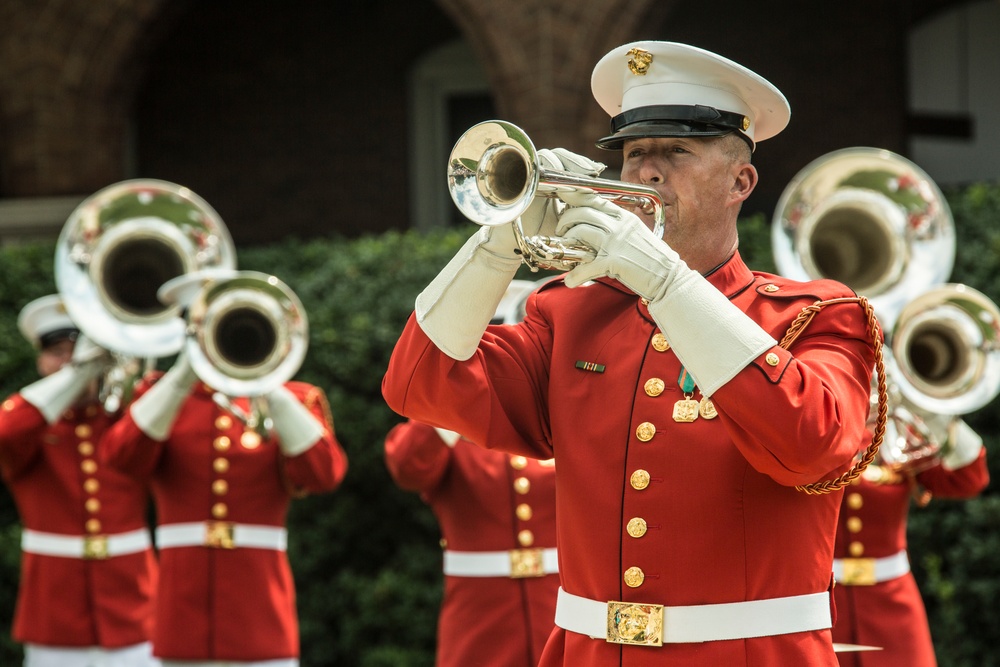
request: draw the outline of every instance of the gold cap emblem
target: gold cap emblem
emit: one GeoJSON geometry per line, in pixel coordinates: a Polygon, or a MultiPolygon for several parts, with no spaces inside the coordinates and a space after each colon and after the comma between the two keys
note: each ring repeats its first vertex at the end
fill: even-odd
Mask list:
{"type": "Polygon", "coordinates": [[[742,130],[745,131],[749,128],[750,123],[750,119],[746,116],[744,116],[742,120],[742,130]]]}
{"type": "Polygon", "coordinates": [[[647,51],[633,47],[627,54],[629,56],[628,67],[631,72],[636,75],[644,75],[647,73],[653,58],[652,54],[647,51]]]}

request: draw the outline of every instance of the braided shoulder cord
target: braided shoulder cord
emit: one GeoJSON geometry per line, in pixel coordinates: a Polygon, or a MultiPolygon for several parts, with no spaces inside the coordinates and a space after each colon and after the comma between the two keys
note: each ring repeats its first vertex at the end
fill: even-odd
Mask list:
{"type": "Polygon", "coordinates": [[[883,441],[888,410],[888,393],[883,358],[883,345],[880,334],[880,328],[873,309],[865,297],[847,297],[817,302],[804,308],[792,323],[779,345],[787,350],[820,310],[829,305],[848,303],[858,303],[866,312],[869,334],[873,345],[878,395],[878,409],[872,440],[862,457],[846,472],[834,479],[796,486],[796,490],[813,495],[826,494],[840,489],[854,481],[874,459],[883,441]]]}

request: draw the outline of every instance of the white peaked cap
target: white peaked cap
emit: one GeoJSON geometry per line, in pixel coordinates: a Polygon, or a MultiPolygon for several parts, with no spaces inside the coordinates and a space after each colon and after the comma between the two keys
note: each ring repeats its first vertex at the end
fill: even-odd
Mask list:
{"type": "Polygon", "coordinates": [[[641,41],[622,45],[604,56],[595,67],[592,77],[592,90],[596,100],[612,118],[612,134],[596,142],[600,148],[620,149],[625,139],[647,137],[718,136],[736,132],[751,145],[774,136],[785,128],[790,118],[790,107],[782,93],[765,79],[741,65],[706,50],[680,43],[657,41],[641,41]]]}

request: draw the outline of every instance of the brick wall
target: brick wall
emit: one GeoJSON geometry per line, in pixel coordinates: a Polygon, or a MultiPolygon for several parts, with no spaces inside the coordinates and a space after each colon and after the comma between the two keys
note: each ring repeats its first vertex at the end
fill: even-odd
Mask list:
{"type": "Polygon", "coordinates": [[[618,156],[593,149],[593,140],[607,130],[607,119],[590,96],[589,79],[594,62],[610,48],[633,39],[673,39],[712,49],[757,70],[784,91],[794,110],[788,131],[761,146],[755,159],[763,178],[745,210],[769,212],[792,175],[811,160],[839,147],[870,144],[902,152],[905,136],[905,29],[918,14],[949,1],[853,0],[821,4],[765,0],[750,4],[727,0],[709,5],[668,0],[510,0],[501,3],[476,0],[345,0],[341,2],[226,0],[198,3],[187,0],[41,0],[0,6],[0,198],[88,194],[109,183],[131,176],[158,177],[186,184],[212,203],[231,227],[238,244],[271,241],[291,235],[307,237],[336,231],[351,235],[408,227],[407,74],[418,57],[454,39],[465,38],[485,69],[498,116],[521,124],[539,146],[561,145],[618,166],[618,156]]]}

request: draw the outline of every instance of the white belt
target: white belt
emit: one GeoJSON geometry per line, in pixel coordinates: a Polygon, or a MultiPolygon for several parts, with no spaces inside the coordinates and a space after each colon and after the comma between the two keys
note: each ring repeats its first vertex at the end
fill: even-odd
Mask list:
{"type": "Polygon", "coordinates": [[[163,524],[156,528],[156,541],[158,548],[163,549],[196,546],[224,549],[245,548],[253,548],[285,551],[287,546],[287,530],[283,527],[242,524],[220,521],[163,524]]]}
{"type": "Polygon", "coordinates": [[[558,572],[557,550],[553,547],[544,549],[517,549],[506,551],[472,552],[444,551],[443,570],[445,575],[464,577],[507,577],[514,578],[539,577],[558,572]]]}
{"type": "Polygon", "coordinates": [[[891,556],[880,558],[856,558],[834,559],[833,564],[833,572],[836,582],[845,585],[870,585],[895,579],[910,572],[910,567],[905,549],[891,556]]]}
{"type": "Polygon", "coordinates": [[[648,603],[603,602],[572,595],[559,588],[554,624],[564,629],[613,643],[652,646],[658,646],[664,643],[687,643],[752,638],[826,629],[832,626],[829,596],[827,592],[779,598],[730,603],[669,607],[648,603]]]}
{"type": "Polygon", "coordinates": [[[141,552],[151,547],[151,540],[147,529],[137,529],[129,532],[107,535],[76,536],[47,533],[26,529],[22,531],[21,546],[23,552],[42,555],[92,560],[98,560],[141,552]]]}

